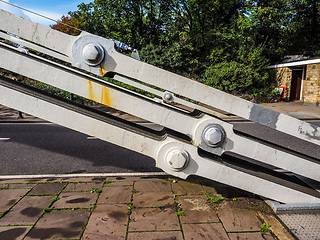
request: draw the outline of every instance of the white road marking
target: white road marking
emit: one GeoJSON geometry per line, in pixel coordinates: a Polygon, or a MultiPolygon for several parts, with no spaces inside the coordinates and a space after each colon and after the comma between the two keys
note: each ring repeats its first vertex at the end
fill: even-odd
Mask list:
{"type": "Polygon", "coordinates": [[[10,140],[10,138],[0,138],[0,141],[6,141],[10,140]]]}
{"type": "Polygon", "coordinates": [[[94,137],[87,137],[87,140],[99,139],[98,138],[94,137]]]}
{"type": "Polygon", "coordinates": [[[168,175],[167,173],[163,172],[140,172],[136,173],[94,173],[74,174],[53,174],[33,175],[6,175],[0,176],[0,179],[25,179],[44,178],[65,178],[86,177],[121,177],[144,176],[161,176],[168,175]]]}

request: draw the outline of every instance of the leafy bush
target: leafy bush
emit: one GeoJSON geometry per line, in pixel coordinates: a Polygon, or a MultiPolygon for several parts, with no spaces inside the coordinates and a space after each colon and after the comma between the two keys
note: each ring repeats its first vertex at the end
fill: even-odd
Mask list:
{"type": "Polygon", "coordinates": [[[205,84],[226,92],[236,94],[252,92],[252,90],[263,87],[265,82],[265,78],[263,77],[256,71],[249,66],[242,63],[235,62],[234,60],[230,62],[224,62],[220,63],[210,66],[206,72],[206,80],[205,84]]]}
{"type": "Polygon", "coordinates": [[[73,99],[71,100],[80,104],[88,105],[89,106],[97,104],[95,102],[80,96],[73,94],[71,98],[71,93],[66,91],[52,86],[41,82],[37,82],[32,86],[46,92],[57,96],[66,99],[73,99]]]}

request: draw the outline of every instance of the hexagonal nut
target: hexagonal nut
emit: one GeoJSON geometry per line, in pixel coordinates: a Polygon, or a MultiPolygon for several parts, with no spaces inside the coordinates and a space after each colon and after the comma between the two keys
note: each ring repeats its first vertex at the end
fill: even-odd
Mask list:
{"type": "Polygon", "coordinates": [[[190,157],[188,153],[188,152],[184,151],[186,150],[175,148],[168,151],[168,152],[166,156],[166,162],[169,167],[174,171],[180,171],[182,170],[188,165],[190,157]]]}
{"type": "Polygon", "coordinates": [[[203,132],[202,137],[203,141],[210,147],[217,147],[221,145],[224,142],[226,134],[225,133],[224,129],[219,125],[208,125],[203,132]]]}
{"type": "Polygon", "coordinates": [[[97,65],[101,63],[104,57],[104,52],[103,48],[99,45],[94,44],[90,43],[91,44],[87,44],[83,49],[83,55],[85,62],[89,65],[97,65]]]}

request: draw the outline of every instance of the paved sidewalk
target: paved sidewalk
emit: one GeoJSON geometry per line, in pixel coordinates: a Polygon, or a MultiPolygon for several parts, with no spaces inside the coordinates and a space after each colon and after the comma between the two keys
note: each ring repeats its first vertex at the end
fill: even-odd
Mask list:
{"type": "Polygon", "coordinates": [[[273,103],[263,104],[261,105],[271,109],[300,119],[320,119],[320,107],[318,106],[311,106],[305,105],[301,102],[281,102],[277,103],[273,103]]]}
{"type": "Polygon", "coordinates": [[[164,239],[168,240],[191,239],[250,239],[255,240],[264,239],[295,239],[278,220],[270,208],[257,196],[204,179],[195,179],[188,181],[170,178],[165,177],[121,177],[99,178],[77,178],[0,180],[0,239],[113,239],[164,239]]]}

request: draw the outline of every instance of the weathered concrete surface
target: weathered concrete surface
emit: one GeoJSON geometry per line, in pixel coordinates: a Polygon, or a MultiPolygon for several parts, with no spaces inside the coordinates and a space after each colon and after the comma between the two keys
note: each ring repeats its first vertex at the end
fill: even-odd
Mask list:
{"type": "Polygon", "coordinates": [[[0,214],[4,212],[8,209],[15,203],[24,195],[30,190],[28,189],[2,189],[4,190],[0,190],[0,214]]]}
{"type": "Polygon", "coordinates": [[[128,203],[131,201],[131,197],[132,187],[130,186],[124,186],[122,187],[104,187],[102,192],[98,200],[98,204],[115,203],[128,203]]]}
{"type": "Polygon", "coordinates": [[[76,210],[54,210],[50,212],[45,214],[37,223],[35,227],[28,233],[26,239],[30,240],[31,239],[43,239],[45,235],[47,239],[79,239],[83,231],[83,228],[87,222],[88,218],[90,214],[90,210],[84,209],[80,209],[76,210]]]}
{"type": "Polygon", "coordinates": [[[143,191],[144,192],[172,192],[171,186],[169,181],[161,180],[157,180],[141,181],[142,180],[135,182],[134,186],[135,190],[136,190],[139,192],[143,191]]]}
{"type": "Polygon", "coordinates": [[[185,181],[180,180],[176,182],[174,180],[172,184],[172,189],[174,193],[174,194],[181,195],[196,195],[200,193],[203,193],[203,189],[201,185],[202,184],[198,184],[186,181],[185,181]]]}
{"type": "Polygon", "coordinates": [[[229,234],[230,240],[272,240],[274,239],[270,233],[260,233],[257,232],[253,233],[231,233],[229,234]]]}
{"type": "Polygon", "coordinates": [[[130,217],[131,221],[129,224],[129,231],[155,231],[176,230],[180,230],[179,222],[174,210],[175,209],[169,208],[134,208],[130,217]]]}
{"type": "Polygon", "coordinates": [[[229,232],[246,231],[259,231],[262,224],[260,220],[258,218],[255,211],[251,210],[233,209],[231,210],[227,210],[219,211],[217,212],[219,217],[224,224],[225,229],[229,232]]]}
{"type": "Polygon", "coordinates": [[[54,195],[59,193],[66,184],[64,183],[52,183],[48,184],[38,184],[27,194],[30,195],[37,195],[41,194],[43,195],[50,194],[54,195]]]}
{"type": "Polygon", "coordinates": [[[75,178],[54,178],[27,180],[29,179],[13,180],[1,180],[0,184],[6,188],[0,191],[0,206],[3,212],[0,216],[0,239],[134,239],[174,239],[179,240],[186,239],[279,239],[290,240],[294,239],[290,232],[279,222],[269,207],[260,199],[245,192],[234,189],[221,184],[201,179],[185,181],[178,179],[147,177],[83,178],[75,178]],[[213,204],[208,200],[216,196],[220,196],[224,199],[213,204]],[[270,225],[265,233],[259,232],[264,222],[270,225]],[[19,182],[19,188],[7,188],[19,182]]]}
{"type": "Polygon", "coordinates": [[[20,201],[6,214],[0,219],[0,225],[14,225],[19,224],[23,225],[28,224],[34,224],[34,223],[41,215],[44,209],[49,205],[53,198],[53,196],[26,196],[20,201]]]}
{"type": "Polygon", "coordinates": [[[160,207],[173,206],[174,204],[173,194],[170,192],[138,192],[133,195],[133,203],[135,207],[160,207]]]}
{"type": "Polygon", "coordinates": [[[100,190],[102,187],[102,182],[94,182],[90,183],[69,183],[66,188],[64,188],[63,192],[74,191],[93,191],[100,190]]]}
{"type": "Polygon", "coordinates": [[[179,206],[183,209],[184,213],[180,218],[182,223],[200,223],[215,222],[219,222],[219,219],[215,211],[212,206],[205,197],[206,196],[182,196],[184,197],[180,197],[177,201],[182,205],[179,206]]]}
{"type": "Polygon", "coordinates": [[[31,226],[13,226],[9,227],[0,227],[0,239],[7,240],[13,239],[18,240],[22,240],[25,235],[31,228],[31,226]]]}
{"type": "Polygon", "coordinates": [[[140,240],[144,239],[151,240],[183,240],[182,233],[179,231],[173,231],[171,232],[145,232],[129,233],[128,236],[128,240],[140,240]]]}
{"type": "Polygon", "coordinates": [[[98,195],[96,192],[90,193],[92,192],[64,192],[59,195],[58,200],[54,203],[52,207],[55,208],[89,208],[93,206],[96,202],[98,195]]]}
{"type": "Polygon", "coordinates": [[[93,239],[97,240],[104,239],[125,239],[126,235],[128,220],[129,215],[128,214],[128,206],[124,204],[108,204],[106,205],[99,205],[92,214],[83,236],[83,239],[88,239],[92,240],[93,239]]]}
{"type": "Polygon", "coordinates": [[[228,240],[228,236],[226,232],[225,232],[221,223],[213,223],[209,224],[184,224],[183,227],[183,232],[186,240],[201,239],[213,239],[228,240]]]}

